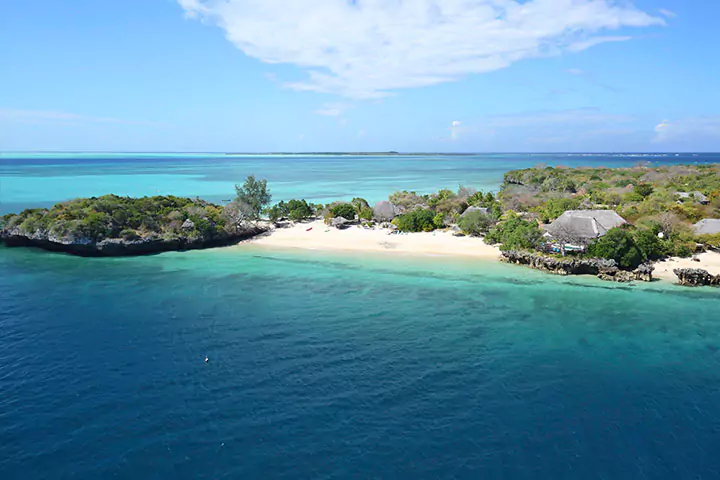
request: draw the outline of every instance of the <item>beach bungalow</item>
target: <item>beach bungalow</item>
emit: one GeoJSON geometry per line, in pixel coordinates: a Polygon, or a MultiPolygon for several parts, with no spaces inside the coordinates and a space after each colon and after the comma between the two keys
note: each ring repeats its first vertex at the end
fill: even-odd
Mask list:
{"type": "Polygon", "coordinates": [[[550,245],[553,250],[564,252],[584,250],[585,246],[595,239],[603,236],[611,229],[628,223],[613,210],[571,210],[565,212],[557,219],[546,227],[546,237],[550,241],[550,245]]]}
{"type": "Polygon", "coordinates": [[[477,211],[487,215],[489,212],[487,208],[482,207],[470,206],[462,213],[462,217],[472,212],[476,212],[477,211]]]}
{"type": "Polygon", "coordinates": [[[704,219],[693,225],[696,234],[701,235],[709,235],[720,234],[720,219],[704,219]]]}
{"type": "Polygon", "coordinates": [[[679,201],[688,200],[688,199],[693,200],[699,203],[704,205],[709,203],[709,199],[705,195],[698,191],[691,192],[674,192],[675,196],[678,197],[679,201]]]}

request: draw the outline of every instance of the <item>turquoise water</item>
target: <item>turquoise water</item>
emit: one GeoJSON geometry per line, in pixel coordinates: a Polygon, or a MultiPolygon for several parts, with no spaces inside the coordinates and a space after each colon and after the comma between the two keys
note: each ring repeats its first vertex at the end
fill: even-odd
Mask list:
{"type": "Polygon", "coordinates": [[[642,161],[672,163],[719,162],[720,155],[714,154],[593,155],[577,154],[495,154],[456,156],[357,156],[250,155],[234,156],[214,154],[30,154],[0,153],[0,214],[32,207],[45,206],[79,196],[97,196],[109,193],[134,196],[165,194],[201,197],[218,202],[232,198],[234,183],[240,183],[250,174],[267,179],[276,200],[302,197],[319,204],[360,195],[373,202],[384,199],[392,192],[403,189],[426,193],[442,188],[455,188],[461,184],[483,190],[497,190],[504,173],[511,169],[532,167],[538,164],[577,166],[589,165],[630,166],[642,161]]]}
{"type": "MultiPolygon", "coordinates": [[[[136,258],[86,259],[25,249],[0,249],[0,478],[369,478],[638,479],[719,478],[720,462],[716,455],[720,426],[720,291],[684,289],[664,284],[615,285],[590,278],[553,277],[519,267],[473,260],[376,254],[351,255],[278,250],[246,246],[136,258]]],[[[133,176],[177,175],[161,158],[114,166],[92,162],[85,170],[71,159],[67,171],[55,163],[43,164],[3,166],[2,189],[19,178],[32,202],[48,202],[56,192],[35,187],[31,178],[70,179],[81,189],[92,188],[94,181],[140,189],[133,176]]],[[[386,167],[382,182],[368,173],[355,184],[384,188],[405,173],[386,167]]],[[[241,169],[233,158],[230,165],[206,167],[218,175],[241,169]]],[[[363,171],[336,158],[327,160],[338,171],[363,171]]],[[[205,158],[187,160],[186,171],[214,161],[205,158]]],[[[320,159],[298,169],[298,176],[316,169],[320,159]]],[[[274,173],[289,182],[290,171],[274,173]]],[[[189,173],[197,185],[208,181],[189,173]]]]}

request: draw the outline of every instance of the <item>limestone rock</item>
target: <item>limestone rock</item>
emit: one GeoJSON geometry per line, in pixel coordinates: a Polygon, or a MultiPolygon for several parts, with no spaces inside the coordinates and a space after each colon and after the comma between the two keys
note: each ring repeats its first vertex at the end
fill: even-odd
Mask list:
{"type": "Polygon", "coordinates": [[[528,266],[535,269],[558,275],[594,275],[603,280],[621,282],[644,281],[648,282],[652,281],[653,266],[648,264],[641,265],[634,272],[621,269],[614,260],[591,258],[557,258],[533,252],[517,251],[506,251],[501,254],[505,262],[528,266]]]}
{"type": "Polygon", "coordinates": [[[679,280],[678,284],[684,286],[689,286],[693,287],[702,286],[720,286],[720,275],[715,276],[702,269],[680,268],[682,269],[674,269],[673,271],[679,280]]]}

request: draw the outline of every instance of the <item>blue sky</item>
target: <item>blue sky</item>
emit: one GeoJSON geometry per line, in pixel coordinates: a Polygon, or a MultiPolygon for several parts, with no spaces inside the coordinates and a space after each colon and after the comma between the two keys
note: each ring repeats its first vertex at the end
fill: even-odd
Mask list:
{"type": "Polygon", "coordinates": [[[205,151],[442,151],[446,152],[557,151],[720,151],[720,63],[718,57],[720,1],[698,0],[324,0],[127,0],[116,2],[90,0],[25,0],[5,3],[0,19],[0,150],[205,151]]]}

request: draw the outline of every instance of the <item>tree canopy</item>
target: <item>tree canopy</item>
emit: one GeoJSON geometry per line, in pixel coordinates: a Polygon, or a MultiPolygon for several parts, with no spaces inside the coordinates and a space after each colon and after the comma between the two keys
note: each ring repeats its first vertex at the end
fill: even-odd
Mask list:
{"type": "Polygon", "coordinates": [[[261,213],[271,202],[272,196],[267,186],[267,180],[257,180],[253,175],[249,175],[242,186],[235,185],[236,195],[236,202],[247,205],[250,219],[255,220],[259,219],[261,213]]]}

